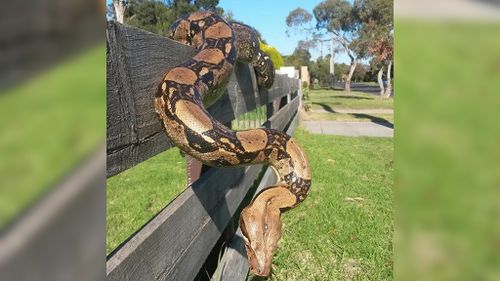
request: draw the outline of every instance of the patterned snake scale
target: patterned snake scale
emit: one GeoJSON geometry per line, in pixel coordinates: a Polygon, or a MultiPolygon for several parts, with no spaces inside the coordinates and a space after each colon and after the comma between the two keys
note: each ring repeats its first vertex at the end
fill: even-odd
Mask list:
{"type": "Polygon", "coordinates": [[[309,164],[304,151],[289,135],[277,130],[262,128],[239,131],[235,131],[228,128],[209,115],[205,108],[212,104],[223,94],[236,61],[253,64],[259,86],[270,88],[274,80],[274,67],[269,57],[260,51],[258,39],[253,29],[241,23],[229,23],[210,11],[193,13],[176,21],[172,26],[170,36],[174,40],[195,47],[198,51],[194,57],[171,69],[164,75],[155,99],[155,109],[171,142],[183,151],[207,165],[219,167],[261,164],[268,164],[278,173],[279,183],[264,189],[242,212],[240,221],[251,272],[261,276],[269,276],[271,269],[272,259],[277,247],[277,243],[281,236],[281,225],[280,218],[281,210],[295,207],[306,198],[311,184],[311,177],[309,164]]]}

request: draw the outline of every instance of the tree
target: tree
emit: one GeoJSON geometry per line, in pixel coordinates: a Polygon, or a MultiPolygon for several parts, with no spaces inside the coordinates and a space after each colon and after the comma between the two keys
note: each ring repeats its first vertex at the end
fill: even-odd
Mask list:
{"type": "Polygon", "coordinates": [[[318,80],[320,85],[324,86],[329,84],[331,78],[330,76],[329,67],[330,59],[330,55],[328,55],[324,57],[318,57],[315,63],[312,63],[309,70],[310,76],[312,80],[316,79],[318,80]]]}
{"type": "Polygon", "coordinates": [[[135,0],[128,3],[124,18],[126,24],[140,28],[158,34],[163,34],[165,30],[167,30],[176,18],[174,9],[167,6],[162,2],[157,1],[139,0],[135,0]]]}
{"type": "Polygon", "coordinates": [[[360,30],[360,34],[358,38],[360,45],[364,45],[369,55],[373,57],[373,64],[379,67],[378,76],[377,74],[382,97],[389,97],[392,92],[392,87],[391,78],[393,59],[393,0],[357,0],[353,3],[356,8],[359,19],[365,23],[360,30]],[[387,66],[386,78],[387,82],[387,86],[385,90],[382,78],[385,66],[387,66]]]}
{"type": "Polygon", "coordinates": [[[305,40],[299,40],[299,48],[309,49],[312,48],[316,48],[318,44],[323,41],[322,34],[318,32],[317,28],[312,24],[312,20],[313,16],[307,11],[302,8],[297,8],[290,12],[286,19],[287,28],[286,33],[289,36],[292,31],[298,33],[305,34],[306,36],[305,40]]]}
{"type": "MultiPolygon", "coordinates": [[[[316,30],[323,30],[329,33],[327,35],[340,44],[348,55],[351,61],[350,68],[345,80],[345,91],[350,92],[350,85],[352,76],[360,58],[365,53],[354,44],[357,33],[361,25],[353,5],[346,0],[325,0],[316,6],[313,11],[314,16],[317,22],[315,26],[316,30]]],[[[297,8],[289,13],[286,22],[288,27],[296,29],[301,29],[302,31],[311,32],[309,25],[312,19],[312,15],[302,8],[297,8]]],[[[326,36],[313,33],[311,41],[318,42],[320,37],[326,36]]]]}
{"type": "MultiPolygon", "coordinates": [[[[343,78],[345,85],[345,90],[349,93],[351,80],[360,61],[375,55],[375,42],[381,40],[383,34],[388,35],[393,28],[392,0],[356,0],[352,3],[346,0],[325,0],[317,5],[313,11],[314,17],[317,22],[315,27],[318,31],[322,30],[335,41],[339,43],[350,58],[349,70],[343,78]]],[[[305,10],[301,8],[297,8],[289,13],[286,22],[289,28],[300,29],[301,31],[313,34],[311,41],[326,36],[311,32],[310,25],[312,21],[312,16],[305,10]]],[[[392,58],[384,62],[391,68],[392,64],[392,58]]],[[[391,41],[385,40],[385,46],[391,46],[391,41]]]]}
{"type": "Polygon", "coordinates": [[[369,51],[370,53],[374,54],[373,63],[380,68],[378,75],[378,80],[379,86],[381,90],[380,95],[386,98],[390,97],[392,90],[391,75],[392,71],[393,51],[393,41],[391,36],[384,36],[379,38],[371,44],[369,51]],[[385,89],[384,88],[382,77],[384,68],[387,64],[387,68],[386,77],[387,83],[385,89]]]}
{"type": "Polygon", "coordinates": [[[159,34],[163,34],[175,20],[189,13],[199,10],[211,10],[219,15],[223,15],[223,8],[217,7],[219,0],[166,0],[162,1],[152,0],[114,0],[108,7],[108,18],[120,21],[120,12],[115,3],[126,5],[123,14],[123,22],[127,24],[159,34]]]}
{"type": "Polygon", "coordinates": [[[354,72],[352,76],[352,80],[355,82],[361,82],[366,81],[365,78],[367,75],[369,71],[369,65],[359,63],[354,72]]]}
{"type": "Polygon", "coordinates": [[[314,8],[313,13],[316,19],[318,29],[326,29],[331,35],[333,40],[334,40],[341,44],[350,59],[350,64],[349,71],[346,77],[344,88],[346,92],[350,92],[350,88],[351,80],[358,63],[361,58],[365,57],[366,53],[362,45],[359,45],[357,39],[358,33],[362,26],[362,23],[358,17],[356,7],[346,0],[325,0],[319,4],[314,8]]]}
{"type": "Polygon", "coordinates": [[[285,56],[284,59],[285,65],[291,65],[297,68],[298,70],[302,66],[309,66],[310,62],[311,56],[308,50],[299,48],[296,48],[293,53],[293,54],[289,56],[285,56]]]}
{"type": "Polygon", "coordinates": [[[124,15],[127,2],[123,0],[113,0],[113,6],[115,14],[116,21],[120,23],[123,23],[124,21],[124,15]]]}

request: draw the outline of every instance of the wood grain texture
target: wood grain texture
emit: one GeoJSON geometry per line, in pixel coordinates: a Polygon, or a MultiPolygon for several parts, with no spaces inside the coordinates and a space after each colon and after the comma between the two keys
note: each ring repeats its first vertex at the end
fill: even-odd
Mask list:
{"type": "Polygon", "coordinates": [[[182,193],[115,253],[107,262],[107,280],[192,280],[234,214],[237,208],[263,166],[257,165],[245,169],[241,168],[225,169],[212,169],[203,174],[200,179],[182,193]]]}
{"type": "MultiPolygon", "coordinates": [[[[106,34],[107,40],[107,177],[113,176],[169,148],[170,145],[153,107],[153,100],[158,86],[165,72],[169,69],[192,57],[197,52],[193,48],[143,30],[111,22],[107,26],[106,34]]],[[[251,66],[243,64],[237,64],[229,82],[226,93],[213,105],[208,110],[215,118],[224,123],[232,120],[236,117],[259,106],[264,105],[299,88],[299,80],[291,79],[284,75],[277,75],[275,82],[271,89],[258,89],[254,72],[251,66]]]]}
{"type": "Polygon", "coordinates": [[[300,97],[297,96],[290,102],[278,111],[270,118],[268,120],[264,126],[267,127],[275,129],[283,130],[285,125],[289,124],[288,123],[296,113],[298,109],[300,102],[300,97]]]}
{"type": "MultiPolygon", "coordinates": [[[[211,169],[163,210],[116,252],[107,262],[107,280],[190,280],[194,277],[225,228],[235,214],[235,212],[262,168],[261,164],[244,169],[239,168],[211,169]],[[185,222],[189,217],[189,223],[185,222]]],[[[248,271],[248,266],[244,252],[240,251],[243,246],[237,241],[233,241],[224,260],[231,263],[231,267],[226,267],[226,271],[233,271],[232,267],[248,271]]],[[[275,123],[276,129],[283,129],[288,125],[287,133],[292,134],[298,119],[297,113],[292,121],[279,118],[283,123],[275,123]]],[[[258,191],[276,182],[276,178],[273,171],[272,175],[265,175],[259,186],[258,191]]],[[[237,271],[233,273],[224,273],[229,276],[234,276],[237,271]]],[[[283,108],[281,112],[287,112],[288,108],[283,108]]],[[[228,280],[242,280],[240,279],[224,279],[228,280]]],[[[269,168],[266,174],[271,173],[269,168]]]]}
{"type": "MultiPolygon", "coordinates": [[[[235,213],[262,168],[261,164],[245,168],[211,169],[204,174],[109,257],[106,266],[107,280],[192,280],[235,213]]],[[[170,145],[153,107],[153,100],[157,87],[166,71],[193,56],[196,51],[192,48],[136,28],[109,22],[106,33],[107,45],[107,177],[113,176],[169,148],[170,145]]],[[[239,115],[263,105],[269,104],[299,89],[299,81],[278,74],[271,89],[258,89],[254,72],[251,66],[244,64],[237,64],[227,86],[226,92],[217,103],[208,108],[209,113],[223,123],[229,122],[239,115]]],[[[290,124],[290,120],[297,111],[298,99],[296,98],[273,115],[267,122],[270,127],[283,130],[290,124]]],[[[238,266],[245,268],[246,259],[238,266]]]]}
{"type": "Polygon", "coordinates": [[[38,199],[17,218],[14,223],[3,228],[0,234],[0,280],[15,280],[20,281],[43,280],[63,281],[68,280],[80,281],[89,280],[94,281],[101,280],[104,274],[105,224],[105,148],[102,143],[99,148],[94,152],[78,167],[64,178],[49,191],[38,199]]]}

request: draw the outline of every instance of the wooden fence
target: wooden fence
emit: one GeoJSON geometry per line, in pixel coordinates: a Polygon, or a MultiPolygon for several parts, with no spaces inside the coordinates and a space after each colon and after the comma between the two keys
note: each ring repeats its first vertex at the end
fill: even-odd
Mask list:
{"type": "MultiPolygon", "coordinates": [[[[222,269],[222,280],[243,280],[249,271],[241,235],[237,223],[241,208],[255,192],[255,180],[259,179],[257,190],[274,183],[276,179],[270,168],[257,165],[244,168],[210,168],[130,238],[108,256],[106,267],[108,280],[194,280],[203,266],[212,259],[216,244],[221,244],[221,240],[225,241],[226,249],[220,261],[215,261],[222,269]]],[[[169,69],[193,56],[196,51],[192,48],[148,32],[115,23],[109,23],[107,29],[107,176],[113,176],[171,147],[153,107],[154,95],[164,73],[169,69]]],[[[238,116],[261,106],[267,106],[267,121],[262,125],[292,134],[298,120],[297,110],[300,102],[299,80],[278,75],[272,88],[268,90],[258,88],[252,67],[244,64],[237,64],[224,96],[207,110],[220,122],[228,124],[238,116]]]]}

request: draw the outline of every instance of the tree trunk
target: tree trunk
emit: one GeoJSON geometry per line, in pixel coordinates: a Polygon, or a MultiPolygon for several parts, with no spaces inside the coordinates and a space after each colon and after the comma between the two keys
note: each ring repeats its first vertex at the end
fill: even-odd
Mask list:
{"type": "Polygon", "coordinates": [[[390,97],[390,96],[392,92],[392,85],[391,76],[392,60],[390,60],[387,69],[387,73],[386,77],[387,81],[387,85],[385,91],[384,97],[386,98],[390,97]]]}
{"type": "Polygon", "coordinates": [[[121,0],[113,0],[114,10],[115,8],[116,21],[123,24],[124,20],[125,6],[125,1],[121,0]]]}
{"type": "Polygon", "coordinates": [[[351,83],[351,80],[355,69],[357,65],[357,60],[355,59],[350,61],[352,62],[351,63],[349,72],[347,77],[346,78],[344,90],[345,92],[350,93],[351,89],[350,87],[351,83]]]}
{"type": "Polygon", "coordinates": [[[383,83],[383,79],[382,79],[384,67],[382,66],[378,72],[377,79],[380,89],[380,96],[383,97],[385,92],[385,88],[383,83]]]}

